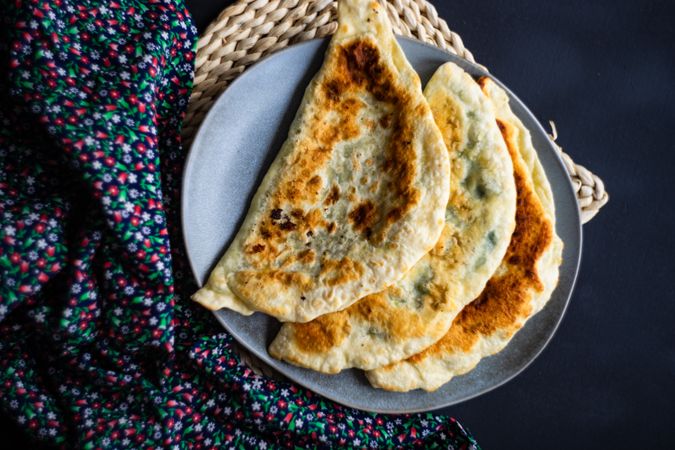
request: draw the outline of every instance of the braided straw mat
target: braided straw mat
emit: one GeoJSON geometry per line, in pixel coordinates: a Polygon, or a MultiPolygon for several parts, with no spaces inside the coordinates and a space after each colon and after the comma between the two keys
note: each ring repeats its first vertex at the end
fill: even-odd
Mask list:
{"type": "MultiPolygon", "coordinates": [[[[194,85],[182,131],[184,142],[189,145],[199,125],[214,102],[232,80],[261,58],[295,43],[331,35],[336,29],[336,2],[332,0],[239,0],[224,10],[208,27],[198,41],[195,68],[194,85]]],[[[384,3],[395,33],[428,43],[475,63],[472,53],[465,48],[460,36],[449,29],[446,21],[439,17],[434,7],[426,0],[379,0],[384,3]]],[[[575,163],[555,142],[557,135],[556,127],[551,121],[551,139],[555,147],[559,150],[576,192],[583,224],[587,222],[610,200],[602,180],[585,167],[575,163]]],[[[241,351],[242,358],[254,371],[268,375],[280,376],[247,352],[241,351]]]]}

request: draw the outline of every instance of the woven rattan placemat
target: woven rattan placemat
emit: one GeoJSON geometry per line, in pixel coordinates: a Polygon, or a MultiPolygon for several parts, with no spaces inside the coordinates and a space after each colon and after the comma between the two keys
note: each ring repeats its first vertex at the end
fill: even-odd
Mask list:
{"type": "MultiPolygon", "coordinates": [[[[227,85],[250,65],[265,56],[292,44],[332,34],[336,28],[336,2],[329,0],[240,0],[227,8],[212,22],[201,37],[197,45],[194,86],[183,128],[183,136],[187,145],[214,101],[227,85]]],[[[392,0],[384,2],[395,32],[436,46],[475,63],[473,55],[464,45],[460,36],[449,29],[446,21],[439,17],[434,7],[425,0],[392,0]]],[[[585,167],[576,163],[560,149],[566,167],[573,181],[580,207],[583,223],[589,221],[609,199],[602,180],[585,167]]],[[[552,140],[556,138],[556,127],[552,127],[552,140]]]]}
{"type": "MultiPolygon", "coordinates": [[[[332,0],[239,0],[224,10],[208,27],[198,41],[193,92],[190,99],[182,133],[186,146],[190,143],[199,125],[215,100],[228,84],[249,66],[265,56],[295,43],[332,34],[336,29],[336,2],[332,0]]],[[[433,5],[424,0],[380,0],[385,5],[395,33],[431,44],[475,63],[472,53],[466,49],[460,36],[449,29],[446,21],[439,17],[433,5]]],[[[575,189],[583,223],[587,222],[610,200],[602,180],[584,166],[577,164],[555,143],[557,131],[551,122],[551,139],[560,152],[575,189]]],[[[240,352],[244,361],[256,371],[272,375],[268,367],[246,352],[240,352]]]]}

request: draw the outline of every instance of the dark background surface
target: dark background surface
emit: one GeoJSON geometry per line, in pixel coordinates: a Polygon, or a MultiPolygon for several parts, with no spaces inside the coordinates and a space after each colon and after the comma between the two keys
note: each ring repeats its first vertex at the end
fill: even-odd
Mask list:
{"type": "MultiPolygon", "coordinates": [[[[474,433],[483,449],[675,449],[675,149],[675,1],[573,1],[543,2],[531,0],[491,1],[454,0],[433,2],[452,30],[458,33],[479,62],[512,89],[543,123],[553,118],[561,134],[558,141],[577,162],[585,165],[604,179],[612,200],[585,228],[582,266],[575,293],[559,331],[540,357],[519,377],[494,391],[441,412],[455,416],[474,433]]],[[[201,32],[230,1],[190,0],[186,1],[201,32]]],[[[21,433],[13,427],[2,434],[10,441],[21,433]]]]}

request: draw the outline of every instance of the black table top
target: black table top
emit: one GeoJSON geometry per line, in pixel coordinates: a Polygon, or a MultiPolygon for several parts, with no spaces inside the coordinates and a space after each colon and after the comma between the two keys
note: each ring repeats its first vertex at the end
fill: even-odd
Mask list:
{"type": "Polygon", "coordinates": [[[675,262],[675,238],[667,236],[675,230],[674,200],[675,128],[675,3],[663,1],[589,1],[543,2],[520,0],[507,2],[455,0],[435,3],[453,30],[459,33],[478,59],[517,94],[542,122],[554,119],[560,132],[559,142],[576,161],[592,169],[604,179],[611,196],[610,202],[584,229],[583,259],[577,287],[559,331],[542,355],[522,374],[507,385],[477,399],[446,410],[467,424],[485,449],[538,448],[579,448],[620,449],[675,448],[675,262]]]}
{"type": "MultiPolygon", "coordinates": [[[[456,0],[433,2],[452,30],[457,31],[473,54],[528,105],[542,122],[554,119],[560,132],[559,142],[577,162],[588,166],[604,179],[611,196],[610,203],[585,227],[582,268],[571,304],[556,336],[539,358],[515,380],[481,397],[441,411],[459,418],[475,435],[484,449],[555,448],[638,449],[675,448],[675,237],[674,179],[675,163],[675,2],[664,0],[538,2],[533,0],[485,1],[456,0]]],[[[229,2],[225,0],[190,0],[186,1],[201,32],[229,2]]]]}

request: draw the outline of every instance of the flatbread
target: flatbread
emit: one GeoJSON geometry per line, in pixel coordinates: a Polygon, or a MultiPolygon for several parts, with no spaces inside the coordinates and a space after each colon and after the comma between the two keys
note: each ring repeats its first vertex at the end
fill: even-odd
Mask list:
{"type": "Polygon", "coordinates": [[[338,9],[339,27],[328,48],[322,68],[308,86],[288,137],[257,191],[241,229],[203,286],[192,298],[209,309],[229,308],[244,314],[261,311],[284,321],[306,322],[322,314],[340,310],[369,294],[379,291],[401,278],[437,241],[443,228],[443,216],[449,193],[449,161],[442,138],[422,93],[419,77],[410,66],[395,39],[384,9],[375,1],[342,0],[338,9]]]}
{"type": "Polygon", "coordinates": [[[476,366],[481,359],[501,351],[529,318],[541,310],[550,297],[558,281],[559,267],[562,261],[562,242],[555,232],[555,213],[551,188],[533,147],[529,132],[509,108],[507,94],[488,78],[481,78],[480,83],[485,93],[495,106],[502,133],[512,156],[518,196],[515,230],[504,260],[481,294],[458,315],[448,333],[438,342],[424,351],[404,361],[368,372],[366,376],[373,386],[393,391],[406,391],[419,388],[429,391],[435,390],[457,375],[466,373],[476,366]]]}
{"type": "Polygon", "coordinates": [[[342,311],[322,316],[306,324],[285,323],[269,349],[270,355],[301,366],[328,373],[334,373],[349,367],[372,369],[410,356],[433,344],[447,332],[456,314],[479,294],[503,258],[515,225],[516,194],[511,159],[500,133],[492,106],[482,93],[478,84],[458,66],[448,63],[439,68],[427,85],[424,92],[443,136],[451,161],[451,194],[445,213],[446,222],[441,238],[431,252],[419,261],[403,279],[383,291],[371,295],[342,311]]]}

